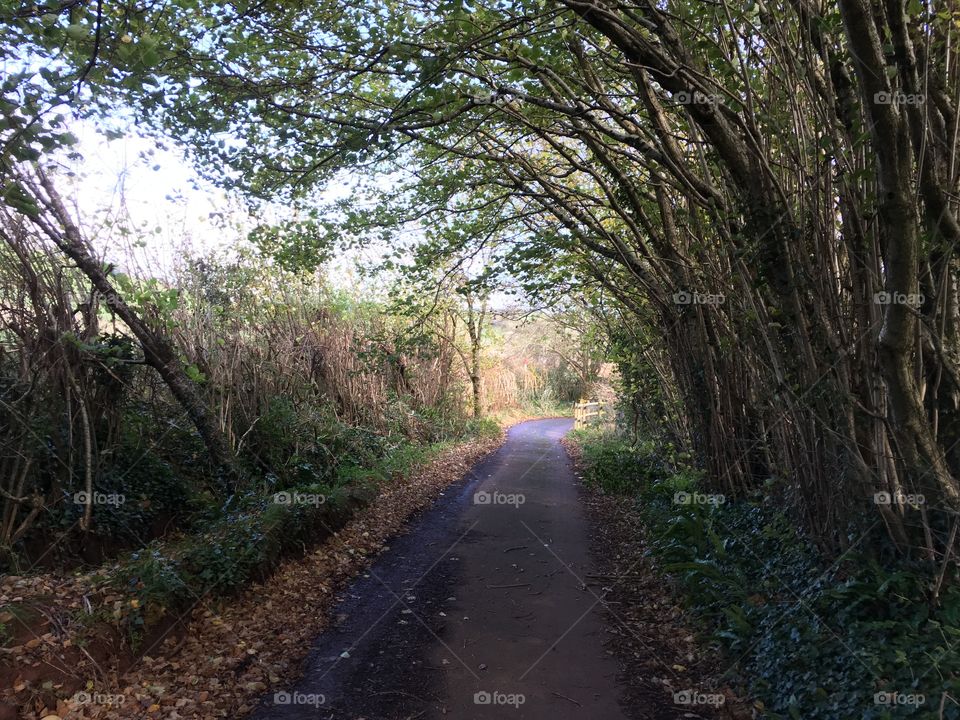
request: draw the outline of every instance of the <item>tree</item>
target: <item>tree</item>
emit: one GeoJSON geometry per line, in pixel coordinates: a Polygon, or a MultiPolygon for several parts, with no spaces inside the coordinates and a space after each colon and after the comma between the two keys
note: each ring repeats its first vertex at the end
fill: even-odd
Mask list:
{"type": "Polygon", "coordinates": [[[155,369],[197,429],[210,455],[211,461],[229,475],[234,475],[233,453],[221,429],[212,416],[187,373],[176,349],[164,334],[151,327],[130,306],[116,289],[102,263],[96,259],[48,174],[37,166],[32,176],[20,169],[15,176],[23,198],[21,206],[29,220],[60,250],[73,261],[100,295],[108,299],[110,306],[138,340],[143,350],[145,361],[155,369]]]}
{"type": "Polygon", "coordinates": [[[705,4],[683,0],[625,5],[578,0],[385,3],[244,3],[204,7],[185,1],[131,6],[107,15],[72,8],[44,22],[38,13],[16,14],[17,33],[44,53],[50,28],[87,27],[68,54],[98,103],[134,102],[146,123],[184,140],[211,174],[254,194],[306,198],[317,184],[352,166],[392,173],[393,187],[379,196],[392,214],[425,223],[482,210],[497,230],[497,261],[521,277],[528,292],[548,294],[550,281],[567,273],[602,287],[629,323],[651,324],[667,358],[662,380],[680,396],[689,419],[689,443],[709,469],[710,482],[728,493],[747,492],[780,478],[779,491],[795,503],[808,529],[830,552],[845,549],[851,523],[871,526],[873,492],[924,494],[927,506],[877,505],[880,517],[903,550],[920,545],[930,559],[948,556],[960,500],[958,332],[956,163],[958,61],[949,40],[958,12],[897,0],[877,9],[857,0],[819,6],[800,0],[783,3],[705,4]]]}
{"type": "Polygon", "coordinates": [[[471,385],[472,405],[473,417],[480,418],[483,414],[482,361],[483,338],[486,327],[489,309],[487,295],[478,296],[466,284],[461,291],[466,305],[466,313],[461,318],[466,327],[469,339],[469,359],[465,354],[464,361],[471,385]]]}
{"type": "MultiPolygon", "coordinates": [[[[471,404],[473,416],[479,419],[483,414],[483,352],[491,314],[490,297],[492,289],[490,275],[483,271],[471,277],[468,272],[471,258],[457,255],[446,245],[428,240],[416,248],[412,263],[404,266],[402,276],[392,290],[396,307],[417,320],[419,326],[430,326],[433,332],[445,338],[460,358],[470,385],[471,404]],[[460,326],[466,330],[466,348],[461,347],[460,326]]],[[[435,241],[438,232],[456,232],[450,228],[441,229],[433,228],[427,233],[435,241]]],[[[398,253],[393,257],[401,257],[403,253],[398,253]]]]}

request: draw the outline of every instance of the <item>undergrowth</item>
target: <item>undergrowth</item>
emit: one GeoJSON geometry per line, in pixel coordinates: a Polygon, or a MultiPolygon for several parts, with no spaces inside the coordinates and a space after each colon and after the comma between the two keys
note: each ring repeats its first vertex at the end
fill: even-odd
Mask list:
{"type": "Polygon", "coordinates": [[[608,492],[626,496],[636,503],[644,522],[648,551],[730,668],[720,682],[744,685],[765,717],[815,720],[909,718],[960,718],[960,588],[947,584],[935,604],[930,598],[934,580],[926,566],[889,567],[876,557],[858,552],[859,545],[837,560],[825,560],[797,528],[797,524],[769,499],[749,498],[729,501],[703,491],[700,476],[672,453],[649,444],[632,444],[617,433],[588,430],[575,432],[572,437],[581,446],[584,480],[608,492]]]}
{"type": "MultiPolygon", "coordinates": [[[[170,613],[184,610],[205,597],[220,597],[237,591],[255,581],[265,579],[281,558],[305,552],[345,525],[355,510],[370,501],[384,484],[401,481],[415,467],[427,462],[454,442],[454,437],[427,444],[399,441],[382,445],[376,453],[345,455],[353,461],[338,463],[336,475],[328,482],[280,483],[277,478],[265,481],[259,490],[231,496],[218,511],[209,515],[205,527],[179,537],[154,540],[115,565],[107,577],[108,585],[125,597],[114,618],[127,628],[135,644],[144,638],[145,630],[170,613]]],[[[499,426],[491,420],[468,420],[458,441],[471,437],[491,437],[499,433],[499,426]]]]}

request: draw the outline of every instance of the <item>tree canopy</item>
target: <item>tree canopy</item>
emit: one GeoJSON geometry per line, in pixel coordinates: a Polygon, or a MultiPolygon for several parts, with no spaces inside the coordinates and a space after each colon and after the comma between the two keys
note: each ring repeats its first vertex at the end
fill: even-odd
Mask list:
{"type": "Polygon", "coordinates": [[[691,2],[598,2],[586,0],[205,3],[175,0],[141,3],[4,3],[7,63],[17,69],[3,84],[4,164],[36,158],[43,148],[69,141],[54,113],[63,104],[105,119],[126,115],[188,146],[201,172],[251,196],[310,206],[323,186],[351,177],[358,185],[326,231],[356,237],[410,225],[462,227],[457,232],[433,233],[434,257],[463,252],[463,245],[488,246],[531,295],[547,298],[602,289],[636,348],[627,355],[650,368],[669,393],[683,399],[686,440],[708,464],[714,484],[743,493],[777,477],[823,545],[841,549],[873,492],[922,491],[933,502],[926,508],[880,505],[880,516],[901,548],[921,544],[931,556],[941,552],[960,501],[955,444],[960,440],[957,269],[957,63],[952,47],[957,11],[922,2],[691,2]],[[649,348],[649,335],[630,328],[652,327],[661,347],[649,348]]]}

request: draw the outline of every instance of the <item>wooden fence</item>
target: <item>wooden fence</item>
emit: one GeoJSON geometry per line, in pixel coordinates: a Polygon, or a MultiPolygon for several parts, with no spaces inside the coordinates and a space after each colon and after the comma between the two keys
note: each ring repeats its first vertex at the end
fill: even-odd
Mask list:
{"type": "Polygon", "coordinates": [[[599,421],[604,419],[607,413],[604,404],[598,401],[593,401],[581,400],[576,403],[574,408],[575,428],[583,427],[589,424],[595,418],[594,422],[599,421]]]}

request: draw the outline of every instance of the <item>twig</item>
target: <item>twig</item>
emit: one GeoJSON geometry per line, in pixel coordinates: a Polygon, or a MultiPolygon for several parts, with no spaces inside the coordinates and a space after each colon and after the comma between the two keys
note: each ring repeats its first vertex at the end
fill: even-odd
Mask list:
{"type": "Polygon", "coordinates": [[[574,704],[579,707],[582,707],[582,704],[574,699],[560,693],[553,691],[550,693],[555,696],[566,700],[574,704]]]}
{"type": "Polygon", "coordinates": [[[942,567],[940,571],[931,597],[933,605],[937,605],[939,600],[939,594],[947,569],[950,557],[954,544],[958,527],[958,520],[955,518],[952,524],[947,543],[945,548],[942,567]]]}
{"type": "Polygon", "coordinates": [[[616,574],[596,574],[588,573],[585,577],[599,579],[612,579],[635,578],[645,578],[647,575],[635,573],[625,574],[620,575],[616,574]]]}

